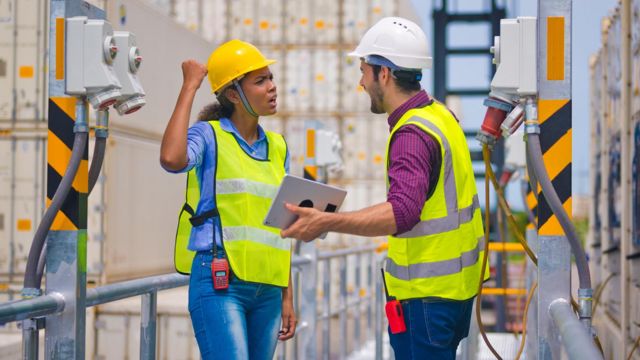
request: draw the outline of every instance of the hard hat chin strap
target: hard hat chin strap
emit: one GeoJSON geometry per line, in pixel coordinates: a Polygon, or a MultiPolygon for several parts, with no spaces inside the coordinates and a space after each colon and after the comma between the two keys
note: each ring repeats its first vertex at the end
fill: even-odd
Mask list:
{"type": "Polygon", "coordinates": [[[249,114],[255,117],[256,117],[260,116],[254,111],[244,93],[241,87],[239,82],[237,80],[233,80],[233,84],[236,90],[239,94],[243,105],[249,114]]]}

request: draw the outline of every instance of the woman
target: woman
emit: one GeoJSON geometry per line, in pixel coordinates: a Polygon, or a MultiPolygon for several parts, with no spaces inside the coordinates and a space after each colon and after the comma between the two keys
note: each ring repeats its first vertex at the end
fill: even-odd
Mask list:
{"type": "Polygon", "coordinates": [[[176,267],[178,271],[191,273],[189,292],[189,309],[196,338],[203,359],[272,359],[278,341],[293,338],[296,326],[290,279],[290,244],[288,239],[282,239],[277,229],[265,227],[262,223],[279,184],[288,168],[289,158],[285,142],[281,135],[264,131],[258,123],[259,117],[276,114],[276,87],[268,65],[273,63],[251,44],[233,39],[212,52],[206,67],[193,60],[182,62],[183,84],[173,113],[166,128],[161,145],[161,164],[167,171],[177,173],[188,172],[187,201],[181,213],[176,243],[176,267]],[[200,114],[198,123],[188,128],[194,96],[206,74],[219,103],[207,106],[200,114]]]}

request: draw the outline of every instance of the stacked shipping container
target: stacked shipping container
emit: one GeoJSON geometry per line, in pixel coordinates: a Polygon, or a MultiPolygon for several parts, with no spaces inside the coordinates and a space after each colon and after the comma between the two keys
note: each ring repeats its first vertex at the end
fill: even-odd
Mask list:
{"type": "MultiPolygon", "coordinates": [[[[632,4],[631,79],[631,119],[623,119],[623,107],[629,105],[622,102],[623,81],[622,74],[622,24],[620,7],[603,22],[603,44],[599,52],[592,58],[591,67],[592,86],[591,93],[592,133],[592,194],[593,204],[590,213],[590,231],[588,241],[594,284],[601,286],[601,295],[595,298],[600,304],[594,318],[605,352],[605,358],[626,358],[628,349],[620,345],[634,341],[640,336],[640,235],[640,179],[639,174],[640,160],[640,30],[637,25],[640,21],[640,1],[634,0],[632,4]],[[621,220],[624,211],[622,199],[630,195],[622,192],[622,170],[631,168],[631,244],[621,242],[623,230],[621,220]],[[631,120],[631,160],[628,164],[622,161],[621,122],[631,120]],[[624,321],[623,296],[626,292],[629,297],[627,302],[629,326],[627,330],[628,338],[623,342],[621,325],[624,321]],[[623,278],[625,262],[629,267],[628,278],[623,278]]],[[[640,358],[637,353],[634,358],[640,358]]]]}
{"type": "MultiPolygon", "coordinates": [[[[103,175],[89,198],[88,242],[88,271],[91,282],[104,283],[173,271],[172,255],[176,216],[183,200],[184,177],[166,174],[158,165],[159,142],[181,83],[180,62],[189,57],[205,62],[210,51],[223,41],[236,37],[254,43],[269,56],[279,61],[271,67],[279,89],[279,114],[261,120],[264,127],[284,134],[291,150],[291,173],[302,176],[305,121],[319,121],[327,129],[340,134],[344,145],[344,169],[342,177],[331,180],[349,191],[343,210],[358,209],[385,199],[384,152],[388,130],[385,117],[369,113],[369,98],[359,85],[359,62],[346,58],[346,53],[354,48],[365,30],[381,17],[395,15],[416,19],[408,0],[334,0],[318,2],[309,1],[261,0],[121,0],[89,2],[106,7],[107,15],[115,29],[124,28],[135,33],[144,59],[140,76],[147,93],[147,107],[127,117],[120,117],[113,112],[103,175]]],[[[0,0],[0,160],[0,290],[19,289],[30,244],[44,207],[46,156],[46,50],[48,12],[45,0],[0,0]]],[[[122,337],[124,327],[136,328],[137,304],[129,311],[116,304],[110,307],[99,307],[94,317],[88,317],[88,352],[99,358],[121,358],[137,353],[136,330],[122,337]],[[119,355],[114,352],[113,342],[131,340],[119,355]]],[[[162,320],[158,322],[159,339],[175,339],[169,347],[157,349],[160,358],[198,358],[186,313],[184,288],[177,296],[160,296],[158,308],[162,320]]],[[[366,239],[332,234],[318,246],[329,248],[369,243],[366,239]]],[[[193,114],[212,99],[204,83],[196,100],[193,114]]],[[[355,270],[350,266],[347,276],[353,296],[372,290],[355,288],[355,270]]],[[[331,275],[336,283],[340,272],[334,271],[331,275]]]]}

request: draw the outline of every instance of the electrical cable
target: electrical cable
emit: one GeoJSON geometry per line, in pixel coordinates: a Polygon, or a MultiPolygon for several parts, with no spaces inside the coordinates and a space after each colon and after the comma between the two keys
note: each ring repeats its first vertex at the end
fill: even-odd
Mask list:
{"type": "MultiPolygon", "coordinates": [[[[482,338],[492,353],[498,360],[502,360],[502,358],[491,344],[486,334],[486,331],[482,322],[481,313],[481,309],[482,287],[483,289],[485,271],[488,259],[489,247],[490,215],[489,177],[488,172],[485,172],[485,221],[484,244],[484,251],[481,268],[476,305],[476,318],[482,338]]],[[[488,147],[485,143],[483,146],[483,154],[488,147]]]]}
{"type": "Polygon", "coordinates": [[[98,180],[104,159],[106,147],[106,137],[96,137],[94,147],[91,164],[88,175],[88,194],[90,194],[98,180]]]}
{"type": "Polygon", "coordinates": [[[597,334],[594,334],[594,342],[598,348],[603,358],[604,358],[604,351],[601,343],[599,338],[597,334]]]}
{"type": "Polygon", "coordinates": [[[531,161],[529,152],[525,151],[526,161],[526,167],[528,178],[529,184],[536,201],[539,201],[538,196],[538,181],[535,173],[532,168],[532,161],[531,161]]]}
{"type": "Polygon", "coordinates": [[[611,273],[604,281],[595,291],[593,306],[592,314],[595,315],[596,310],[600,301],[602,295],[604,291],[604,289],[607,284],[613,277],[617,275],[616,273],[611,273]]]}
{"type": "Polygon", "coordinates": [[[631,360],[634,352],[640,345],[640,337],[639,335],[636,339],[636,340],[633,347],[628,355],[627,360],[631,360]]]}
{"type": "Polygon", "coordinates": [[[487,145],[483,145],[482,151],[486,169],[485,174],[491,181],[498,196],[498,202],[507,217],[508,223],[516,237],[523,247],[524,250],[535,265],[538,266],[537,257],[528,245],[526,240],[519,230],[515,219],[508,205],[500,188],[490,163],[490,151],[487,145]]]}
{"type": "Polygon", "coordinates": [[[591,278],[585,252],[580,243],[575,227],[564,208],[555,190],[543,163],[539,135],[535,133],[529,133],[527,143],[527,151],[530,155],[529,158],[532,164],[532,168],[539,183],[547,203],[555,215],[565,233],[568,240],[575,259],[576,266],[578,270],[579,286],[582,289],[591,289],[591,278]]]}
{"type": "Polygon", "coordinates": [[[29,253],[25,272],[24,283],[24,288],[33,291],[35,288],[39,293],[41,282],[41,277],[38,281],[37,272],[38,262],[43,249],[48,232],[58,212],[66,199],[76,175],[86,147],[88,135],[86,132],[77,132],[74,137],[74,142],[71,157],[59,186],[58,187],[49,206],[45,212],[35,234],[29,253]]]}
{"type": "Polygon", "coordinates": [[[520,345],[515,360],[519,360],[521,356],[525,346],[527,332],[526,331],[527,322],[528,318],[528,310],[533,297],[533,295],[537,287],[537,283],[535,281],[531,287],[526,302],[523,316],[522,329],[522,336],[520,345]]]}

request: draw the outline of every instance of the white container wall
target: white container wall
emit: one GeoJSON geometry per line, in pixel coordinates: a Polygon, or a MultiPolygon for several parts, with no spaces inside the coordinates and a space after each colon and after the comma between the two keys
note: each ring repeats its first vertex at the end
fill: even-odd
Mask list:
{"type": "MultiPolygon", "coordinates": [[[[171,258],[176,217],[182,201],[184,176],[166,174],[158,164],[159,141],[172,110],[182,79],[180,63],[188,57],[205,63],[211,50],[221,42],[236,36],[258,44],[266,55],[277,60],[271,67],[279,92],[279,115],[261,120],[266,129],[284,133],[288,142],[291,159],[291,173],[301,175],[304,161],[304,122],[310,120],[322,121],[324,127],[343,135],[345,169],[339,183],[353,189],[345,209],[357,209],[384,200],[384,146],[388,130],[384,119],[369,112],[369,98],[358,83],[360,77],[359,62],[346,59],[345,54],[353,49],[363,32],[380,16],[396,15],[398,7],[396,0],[333,0],[326,2],[245,1],[233,0],[206,1],[192,0],[123,0],[107,3],[106,14],[116,30],[123,29],[134,32],[143,58],[140,77],[147,93],[147,106],[124,118],[111,111],[111,130],[104,173],[89,199],[88,273],[91,281],[108,282],[172,270],[171,258]]],[[[45,47],[47,10],[41,0],[8,0],[0,3],[0,35],[4,40],[0,46],[0,124],[3,130],[14,117],[26,127],[46,117],[45,47]]],[[[0,241],[0,275],[22,272],[32,237],[42,212],[46,171],[46,141],[18,140],[14,148],[4,132],[0,144],[3,161],[0,166],[0,235],[4,241],[0,241]]],[[[195,101],[193,115],[213,99],[205,79],[195,101]]],[[[346,241],[336,234],[330,244],[346,241]]]]}
{"type": "Polygon", "coordinates": [[[173,249],[178,213],[184,201],[185,174],[176,175],[165,172],[159,165],[159,141],[155,139],[150,140],[124,134],[112,133],[109,139],[104,168],[106,181],[104,206],[105,212],[104,276],[107,282],[111,282],[154,274],[173,272],[173,249]]]}
{"type": "Polygon", "coordinates": [[[0,158],[5,160],[0,165],[0,240],[0,279],[10,282],[22,281],[30,247],[35,231],[40,220],[43,208],[45,169],[45,144],[43,140],[37,139],[20,140],[8,138],[0,138],[0,158]]]}
{"type": "Polygon", "coordinates": [[[35,0],[5,0],[0,5],[0,59],[0,121],[14,120],[31,121],[42,119],[45,104],[42,90],[44,86],[44,69],[43,64],[45,53],[41,50],[44,46],[44,42],[46,34],[44,19],[48,17],[43,1],[35,0]]]}

